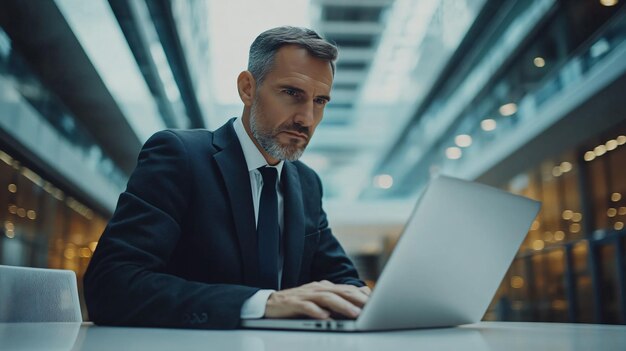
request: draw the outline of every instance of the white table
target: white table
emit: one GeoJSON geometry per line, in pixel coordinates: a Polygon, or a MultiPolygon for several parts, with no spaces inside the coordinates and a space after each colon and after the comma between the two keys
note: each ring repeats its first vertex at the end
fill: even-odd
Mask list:
{"type": "Polygon", "coordinates": [[[626,350],[626,326],[532,323],[484,322],[478,324],[449,328],[386,332],[349,333],[239,330],[224,331],[142,328],[121,328],[96,326],[90,323],[77,324],[67,323],[0,323],[0,350],[182,350],[267,351],[271,350],[308,351],[357,350],[361,351],[432,350],[529,350],[533,351],[546,350],[554,351],[569,350],[626,350]]]}

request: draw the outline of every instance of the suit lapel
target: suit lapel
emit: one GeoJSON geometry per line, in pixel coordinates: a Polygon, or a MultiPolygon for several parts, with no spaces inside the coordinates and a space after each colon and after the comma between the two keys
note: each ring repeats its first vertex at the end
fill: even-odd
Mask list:
{"type": "Polygon", "coordinates": [[[283,182],[284,212],[284,229],[283,233],[284,247],[284,259],[282,281],[282,289],[294,287],[297,285],[300,272],[304,241],[304,209],[302,195],[302,191],[299,176],[296,166],[289,162],[285,162],[284,164],[281,178],[283,182]]]}
{"type": "Polygon", "coordinates": [[[242,149],[232,125],[233,119],[214,132],[214,145],[221,150],[213,155],[222,174],[229,198],[233,214],[238,241],[242,257],[244,281],[246,285],[257,286],[259,273],[258,268],[257,238],[251,188],[249,175],[242,149]]]}

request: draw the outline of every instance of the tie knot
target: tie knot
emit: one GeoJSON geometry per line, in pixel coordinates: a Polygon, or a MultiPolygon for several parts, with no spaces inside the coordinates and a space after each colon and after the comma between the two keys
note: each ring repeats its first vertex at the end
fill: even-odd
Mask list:
{"type": "Polygon", "coordinates": [[[262,176],[264,184],[276,184],[277,178],[278,173],[276,168],[274,167],[263,166],[263,167],[258,168],[262,176]]]}

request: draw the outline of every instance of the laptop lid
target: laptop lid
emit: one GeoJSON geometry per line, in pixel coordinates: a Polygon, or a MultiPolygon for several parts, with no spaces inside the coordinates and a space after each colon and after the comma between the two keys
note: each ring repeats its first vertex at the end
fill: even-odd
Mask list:
{"type": "Polygon", "coordinates": [[[539,210],[541,203],[484,185],[444,176],[440,176],[432,180],[422,195],[405,229],[385,267],[369,300],[357,321],[357,330],[376,330],[448,326],[472,323],[480,321],[539,210]]]}

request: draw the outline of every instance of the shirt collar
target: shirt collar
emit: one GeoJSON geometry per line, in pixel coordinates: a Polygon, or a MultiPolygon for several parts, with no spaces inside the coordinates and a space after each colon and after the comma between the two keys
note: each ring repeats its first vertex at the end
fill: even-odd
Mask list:
{"type": "Polygon", "coordinates": [[[284,163],[285,162],[281,160],[277,165],[273,166],[268,165],[267,162],[250,137],[246,131],[241,118],[237,118],[233,124],[234,129],[243,151],[247,166],[249,172],[257,169],[260,167],[265,166],[276,167],[278,174],[278,179],[279,181],[284,163]]]}

